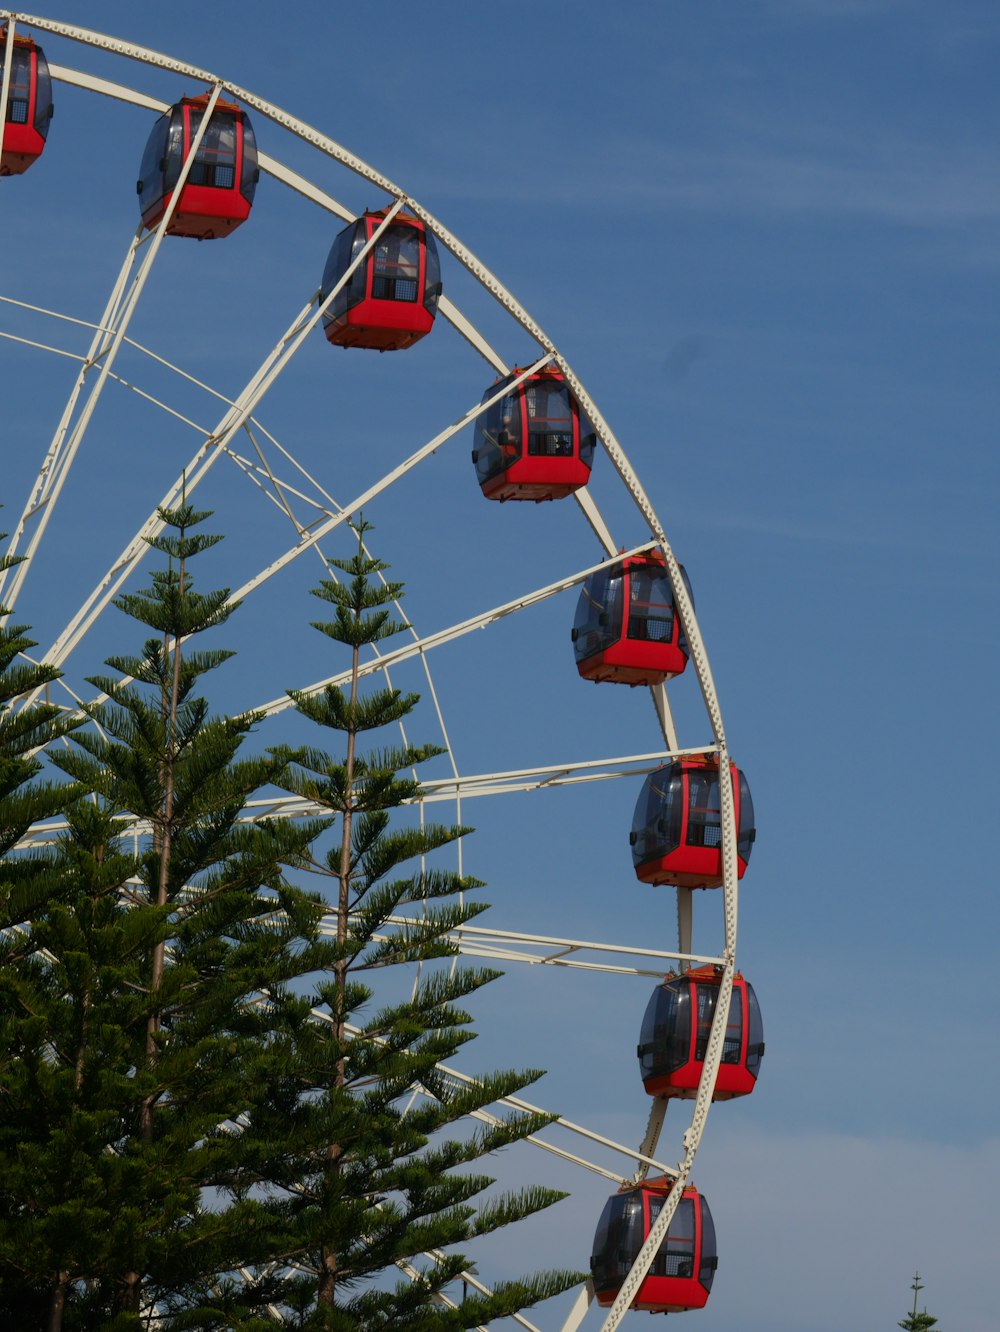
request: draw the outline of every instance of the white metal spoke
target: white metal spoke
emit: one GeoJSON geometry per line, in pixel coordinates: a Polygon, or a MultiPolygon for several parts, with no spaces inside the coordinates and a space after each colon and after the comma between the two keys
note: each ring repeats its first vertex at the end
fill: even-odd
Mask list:
{"type": "Polygon", "coordinates": [[[585,1318],[594,1299],[594,1292],[592,1283],[588,1280],[580,1290],[569,1314],[563,1324],[560,1332],[577,1332],[585,1318]]]}
{"type": "Polygon", "coordinates": [[[618,548],[588,489],[584,487],[574,493],[574,498],[601,545],[609,556],[616,556],[618,548]]]}
{"type": "Polygon", "coordinates": [[[0,331],[0,338],[62,357],[82,362],[86,359],[82,354],[71,352],[57,347],[24,337],[0,331]]]}
{"type": "MultiPolygon", "coordinates": [[[[660,1096],[651,1098],[650,1114],[645,1135],[639,1149],[641,1154],[645,1156],[650,1156],[655,1152],[666,1116],[668,1104],[668,1098],[660,1096]]],[[[640,1166],[633,1178],[634,1183],[640,1183],[647,1177],[648,1167],[644,1162],[640,1162],[640,1166]]]]}

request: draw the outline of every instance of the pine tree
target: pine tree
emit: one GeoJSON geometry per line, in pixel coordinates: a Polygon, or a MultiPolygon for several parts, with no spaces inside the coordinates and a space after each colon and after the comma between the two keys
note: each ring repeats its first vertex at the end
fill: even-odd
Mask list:
{"type": "Polygon", "coordinates": [[[20,629],[0,630],[0,825],[3,832],[0,1033],[4,1055],[0,1113],[0,1325],[51,1332],[133,1332],[153,1316],[165,1331],[257,1332],[274,1324],[274,1307],[298,1328],[461,1328],[477,1326],[565,1289],[581,1276],[551,1272],[454,1302],[447,1289],[468,1266],[454,1248],[561,1197],[543,1188],[474,1202],[493,1181],[484,1173],[454,1173],[545,1125],[548,1116],[490,1113],[488,1128],[473,1133],[466,1118],[519,1089],[537,1074],[505,1072],[459,1084],[438,1067],[472,1037],[462,1002],[496,973],[454,969],[450,933],[482,910],[463,899],[479,883],[433,866],[434,853],[465,831],[397,817],[421,790],[410,770],[438,751],[404,744],[361,752],[360,738],[409,714],[416,697],[360,687],[360,651],[399,630],[387,608],[401,589],[374,581],[384,567],[363,552],[339,566],[349,580],[318,589],[336,614],[321,630],[351,650],[351,688],[296,698],[301,713],[342,734],[347,752],[335,758],[313,749],[247,758],[240,753],[256,717],[214,717],[194,687],[230,654],[191,650],[191,639],[223,623],[232,610],[226,591],[199,594],[187,566],[215,540],[195,531],[203,516],[186,505],[163,513],[167,531],[152,543],[168,562],[146,591],[118,599],[118,607],[153,630],[140,655],[110,658],[113,675],[92,680],[107,696],[56,759],[64,783],[40,784],[34,750],[69,729],[48,703],[15,714],[6,704],[53,676],[47,669],[12,664],[29,645],[20,629]],[[326,811],[326,818],[256,824],[242,819],[248,796],[278,781],[326,811]],[[409,994],[370,1014],[367,974],[420,965],[409,994]],[[335,938],[325,938],[322,902],[284,879],[285,866],[322,875],[333,885],[335,938]],[[58,846],[28,854],[14,850],[32,824],[59,811],[67,828],[58,846]]]}
{"type": "MultiPolygon", "coordinates": [[[[36,780],[43,766],[36,752],[70,732],[75,724],[60,708],[46,700],[18,707],[18,701],[47,687],[60,674],[49,665],[32,663],[27,653],[35,644],[27,635],[26,626],[8,624],[10,611],[0,604],[0,862],[3,876],[0,897],[0,943],[17,955],[32,947],[23,929],[39,905],[54,890],[50,856],[44,852],[21,853],[15,850],[31,826],[60,812],[67,792],[55,783],[36,780]]],[[[19,558],[0,557],[0,575],[21,562],[19,558]]]]}
{"type": "MultiPolygon", "coordinates": [[[[41,942],[30,926],[36,916],[61,898],[62,882],[51,847],[20,848],[31,827],[58,814],[72,793],[54,782],[38,780],[42,765],[35,752],[65,735],[73,726],[62,711],[47,700],[20,707],[18,702],[44,688],[59,676],[53,667],[33,664],[28,655],[34,645],[23,625],[10,625],[8,608],[0,606],[0,1159],[4,1164],[0,1195],[0,1326],[40,1326],[48,1300],[44,1280],[40,1279],[31,1259],[25,1261],[24,1230],[31,1217],[24,1204],[25,1195],[9,1177],[27,1127],[32,1124],[34,1106],[29,1105],[27,1122],[18,1113],[15,1070],[25,1022],[35,1030],[28,1042],[43,1046],[44,1020],[37,1015],[31,994],[31,979],[40,968],[41,942]]],[[[0,574],[20,561],[1,557],[0,574]]]]}
{"type": "Polygon", "coordinates": [[[0,1288],[16,1287],[34,1312],[13,1327],[138,1329],[142,1312],[155,1309],[163,1325],[210,1326],[220,1281],[243,1264],[263,1262],[272,1249],[268,1208],[241,1185],[251,1149],[232,1120],[287,1076],[282,1060],[282,1030],[304,1020],[304,1001],[290,992],[298,976],[328,963],[328,947],[317,940],[320,904],[285,883],[281,866],[301,863],[319,825],[241,823],[246,798],[279,775],[281,758],[237,756],[256,719],[253,715],[213,717],[193,687],[230,654],[190,651],[190,639],[224,622],[232,610],[226,590],[201,595],[193,586],[187,564],[216,540],[192,531],[204,516],[186,506],[162,513],[168,529],[151,543],[169,560],[147,591],[118,599],[119,607],[155,631],[139,656],[110,658],[116,676],[93,679],[108,700],[87,710],[96,727],[74,733],[76,749],[54,759],[74,782],[66,837],[53,863],[55,890],[23,892],[26,946],[8,959],[0,1013],[11,1052],[3,1098],[4,1207],[0,1243],[0,1288]]]}
{"type": "Polygon", "coordinates": [[[928,1332],[937,1325],[938,1319],[927,1314],[926,1307],[922,1313],[917,1313],[917,1303],[919,1292],[924,1288],[917,1271],[911,1287],[914,1293],[913,1309],[911,1313],[897,1324],[906,1332],[928,1332]]]}
{"type": "Polygon", "coordinates": [[[273,1123],[294,1151],[295,1182],[270,1181],[288,1196],[288,1247],[301,1275],[283,1301],[303,1328],[472,1328],[553,1295],[582,1280],[580,1274],[559,1272],[503,1284],[490,1296],[475,1295],[456,1305],[445,1290],[468,1265],[452,1248],[550,1205],[564,1195],[539,1187],[474,1204],[493,1178],[461,1168],[542,1128],[551,1117],[494,1111],[488,1128],[445,1139],[442,1131],[520,1089],[539,1073],[503,1071],[461,1085],[438,1068],[472,1038],[462,1001],[499,973],[454,966],[450,933],[485,909],[463,897],[481,883],[433,865],[434,854],[468,830],[398,818],[401,808],[421,794],[413,768],[441,751],[407,743],[362,749],[366,737],[409,716],[418,698],[391,688],[360,689],[361,653],[403,629],[390,612],[402,585],[379,580],[387,566],[367,554],[360,522],[356,556],[333,564],[345,577],[324,581],[315,594],[333,607],[334,618],[314,627],[349,650],[350,685],[292,695],[300,714],[343,737],[337,755],[311,748],[297,752],[286,788],[337,818],[333,843],[314,865],[331,885],[336,954],[331,976],[318,985],[311,1004],[323,1018],[301,1034],[303,1067],[311,1082],[291,1117],[273,1123]],[[409,996],[368,1014],[373,992],[367,978],[390,967],[422,964],[409,996]],[[394,1265],[407,1276],[388,1281],[394,1265]]]}

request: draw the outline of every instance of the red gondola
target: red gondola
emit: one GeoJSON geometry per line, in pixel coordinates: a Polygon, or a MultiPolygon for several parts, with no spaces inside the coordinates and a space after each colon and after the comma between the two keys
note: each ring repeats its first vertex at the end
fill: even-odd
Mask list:
{"type": "MultiPolygon", "coordinates": [[[[494,500],[531,500],[537,502],[565,497],[589,482],[597,436],[591,423],[583,414],[565,382],[561,369],[546,367],[532,375],[477,417],[472,458],[484,497],[494,500]]],[[[510,375],[496,382],[483,396],[484,403],[523,372],[516,366],[510,375]]]]}
{"type": "MultiPolygon", "coordinates": [[[[606,566],[585,581],[578,604],[572,635],[578,672],[586,680],[653,686],[684,671],[688,658],[687,644],[675,609],[673,593],[663,557],[654,551],[606,566]]],[[[680,571],[690,596],[690,589],[684,569],[680,571]]]]}
{"type": "MultiPolygon", "coordinates": [[[[249,118],[237,104],[219,100],[215,105],[166,233],[204,240],[227,236],[249,217],[259,174],[256,141],[249,118]]],[[[157,226],[171,201],[180,173],[209,101],[209,94],[182,99],[156,121],[143,154],[137,188],[143,225],[151,230],[157,226]]]]}
{"type": "MultiPolygon", "coordinates": [[[[0,159],[0,176],[20,174],[29,168],[43,152],[53,111],[51,79],[42,49],[29,36],[22,36],[15,32],[11,71],[4,128],[2,155],[0,159]]],[[[4,27],[0,32],[0,77],[4,66],[9,31],[4,27]]]]}
{"type": "MultiPolygon", "coordinates": [[[[327,338],[333,345],[374,349],[381,351],[404,349],[431,332],[441,292],[440,261],[434,237],[419,218],[400,212],[356,269],[323,318],[327,338]]],[[[325,299],[384,219],[388,209],[365,213],[338,234],[329,254],[322,279],[321,296],[325,299]]]]}
{"type": "MultiPolygon", "coordinates": [[[[707,1202],[694,1186],[687,1186],[684,1191],[665,1238],[630,1307],[637,1311],[672,1313],[705,1307],[718,1263],[714,1225],[707,1202]]],[[[604,1209],[595,1236],[590,1265],[598,1304],[607,1307],[614,1302],[674,1183],[667,1177],[647,1179],[641,1186],[626,1189],[609,1199],[604,1209]]]]}
{"type": "MultiPolygon", "coordinates": [[[[710,965],[690,970],[679,976],[668,976],[652,995],[644,1016],[637,1053],[646,1092],[650,1095],[686,1099],[694,1098],[701,1076],[721,979],[721,969],[710,965]]],[[[762,1019],[754,990],[741,974],[735,974],[723,1047],[713,1100],[726,1100],[753,1092],[764,1051],[762,1019]]]]}
{"type": "MultiPolygon", "coordinates": [[[[715,888],[723,885],[720,800],[717,755],[703,754],[676,760],[648,776],[636,806],[630,840],[636,876],[643,882],[655,885],[667,884],[687,888],[715,888]]],[[[755,838],[753,803],[745,776],[731,763],[737,831],[738,877],[743,878],[755,838]]]]}

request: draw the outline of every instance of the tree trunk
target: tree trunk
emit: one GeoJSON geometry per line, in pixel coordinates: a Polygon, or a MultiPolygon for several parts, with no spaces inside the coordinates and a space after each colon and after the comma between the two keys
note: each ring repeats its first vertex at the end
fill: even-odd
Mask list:
{"type": "MultiPolygon", "coordinates": [[[[353,795],[353,778],[355,759],[356,732],[353,721],[347,733],[345,804],[342,819],[342,836],[337,915],[337,944],[343,946],[347,941],[350,898],[350,884],[353,795]]],[[[334,1306],[338,1269],[338,1255],[328,1251],[324,1245],[322,1250],[317,1297],[320,1305],[334,1306]]],[[[337,1008],[335,1023],[338,1046],[342,1051],[345,1037],[345,1011],[348,962],[346,957],[338,960],[334,969],[334,977],[337,1008]]],[[[352,651],[352,667],[350,693],[350,706],[352,714],[357,702],[360,649],[356,644],[352,651]]],[[[328,1180],[335,1178],[339,1170],[342,1153],[340,1144],[330,1144],[327,1150],[326,1176],[328,1180]]],[[[342,1055],[338,1060],[334,1083],[337,1092],[345,1085],[346,1060],[342,1055]]]]}
{"type": "Polygon", "coordinates": [[[47,1332],[61,1332],[64,1311],[66,1300],[66,1284],[69,1274],[61,1270],[57,1275],[57,1283],[50,1298],[49,1313],[47,1325],[47,1332]]]}

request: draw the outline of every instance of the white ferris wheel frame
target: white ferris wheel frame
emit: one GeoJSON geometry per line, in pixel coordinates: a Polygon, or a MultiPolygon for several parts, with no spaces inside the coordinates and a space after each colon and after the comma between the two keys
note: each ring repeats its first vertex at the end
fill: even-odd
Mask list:
{"type": "MultiPolygon", "coordinates": [[[[487,409],[491,398],[477,404],[347,505],[338,505],[308,476],[325,499],[325,513],[307,528],[297,521],[284,497],[292,488],[279,485],[264,461],[254,430],[289,456],[253,417],[257,406],[401,207],[413,214],[539,346],[539,357],[515,383],[549,362],[560,368],[651,535],[626,555],[655,548],[662,552],[714,741],[685,750],[678,743],[665,684],[650,689],[665,747],[653,753],[489,774],[458,774],[425,656],[430,650],[582,582],[600,562],[437,633],[374,657],[363,672],[385,671],[409,657],[421,657],[453,768],[452,778],[424,783],[423,803],[632,776],[652,771],[668,758],[709,751],[718,755],[723,875],[724,943],[718,956],[692,953],[692,889],[678,889],[678,948],[661,950],[464,926],[455,935],[460,952],[471,957],[662,978],[664,961],[719,967],[719,992],[701,1077],[677,1165],[666,1165],[655,1157],[667,1105],[666,1098],[653,1098],[646,1135],[635,1150],[561,1117],[552,1126],[624,1155],[636,1165],[631,1175],[618,1174],[535,1135],[529,1142],[619,1184],[638,1183],[652,1170],[672,1177],[676,1182],[601,1327],[613,1332],[629,1309],[671,1223],[704,1131],[721,1058],[735,970],[738,900],[737,853],[733,790],[722,715],[695,610],[663,528],[624,451],[604,417],[556,345],[491,271],[415,198],[320,131],[246,89],[185,62],[116,38],[46,18],[0,8],[10,39],[20,24],[208,84],[211,92],[168,208],[153,232],[138,227],[103,313],[92,329],[92,342],[85,357],[7,333],[1,336],[81,361],[79,373],[8,551],[24,550],[6,589],[7,574],[0,574],[0,595],[9,612],[30,566],[100,396],[126,341],[188,380],[190,376],[127,337],[128,327],[216,102],[224,92],[387,193],[395,203],[325,301],[316,292],[234,401],[193,379],[225,405],[215,429],[207,430],[130,384],[134,390],[205,436],[193,459],[157,507],[176,505],[183,485],[188,495],[225,452],[262,488],[269,477],[273,498],[297,527],[298,539],[282,556],[232,594],[241,600],[318,542],[487,409]],[[240,457],[231,446],[239,431],[245,432],[261,463],[240,457]],[[96,368],[98,376],[84,399],[85,382],[96,368]]],[[[41,660],[61,666],[138,564],[150,538],[162,526],[154,511],[41,660]]],[[[160,99],[86,72],[50,63],[52,80],[161,113],[170,107],[160,99]]],[[[270,155],[259,153],[259,168],[342,221],[354,221],[355,212],[270,155]]],[[[511,368],[445,294],[438,311],[501,376],[511,368]]],[[[586,488],[574,495],[605,556],[619,556],[619,546],[586,488]]],[[[248,805],[247,817],[296,817],[312,811],[290,798],[248,805]]],[[[580,1291],[559,1332],[577,1332],[595,1297],[589,1281],[580,1291]]],[[[7,40],[0,95],[0,152],[2,147],[14,43],[7,40]]],[[[38,845],[59,833],[58,821],[36,828],[23,844],[38,845]]],[[[291,705],[285,696],[263,705],[269,715],[291,705]]],[[[512,1096],[502,1104],[525,1111],[539,1108],[512,1096]]],[[[481,1292],[487,1289],[473,1272],[462,1278],[481,1292]]],[[[539,1332],[523,1315],[514,1316],[520,1327],[539,1332]]],[[[341,680],[336,676],[310,686],[317,690],[341,680]]],[[[445,1075],[460,1081],[465,1076],[450,1068],[445,1075]]],[[[128,830],[141,837],[142,825],[134,822],[128,830]]]]}

